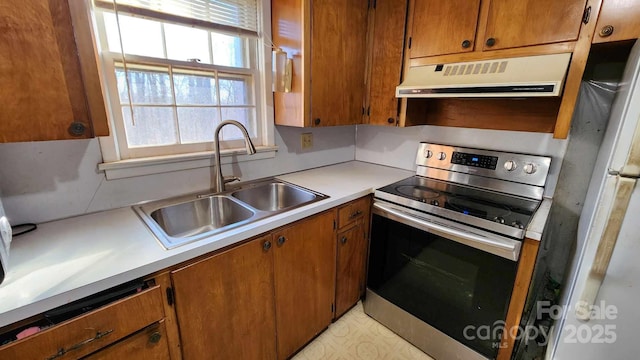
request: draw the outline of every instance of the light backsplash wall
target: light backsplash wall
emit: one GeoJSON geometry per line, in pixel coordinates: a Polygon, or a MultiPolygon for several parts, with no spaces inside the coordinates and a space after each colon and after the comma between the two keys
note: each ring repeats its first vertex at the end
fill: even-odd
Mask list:
{"type": "MultiPolygon", "coordinates": [[[[107,181],[104,174],[96,169],[102,159],[98,140],[89,140],[60,141],[0,144],[0,191],[5,209],[12,223],[34,222],[38,223],[98,211],[130,205],[142,201],[169,197],[192,192],[205,191],[211,186],[212,166],[203,168],[107,181]]],[[[426,126],[400,128],[361,125],[323,128],[306,128],[276,127],[276,142],[279,148],[275,158],[245,162],[223,166],[223,174],[240,176],[244,181],[353,160],[358,160],[400,168],[414,170],[417,145],[422,141],[552,156],[552,166],[545,192],[551,197],[555,188],[562,159],[566,149],[566,141],[553,139],[551,134],[517,132],[426,126]],[[301,151],[300,136],[302,132],[313,132],[313,149],[301,151]]]]}
{"type": "Polygon", "coordinates": [[[553,134],[525,132],[504,131],[436,126],[417,126],[405,128],[361,125],[357,127],[356,146],[356,160],[380,164],[404,169],[415,170],[416,154],[419,142],[424,141],[434,143],[495,150],[526,153],[540,155],[551,156],[552,160],[550,172],[545,189],[545,196],[553,196],[563,158],[566,151],[567,141],[553,139],[553,134]]]}
{"type": "MultiPolygon", "coordinates": [[[[0,191],[5,209],[12,224],[31,222],[38,223],[103,210],[126,206],[142,201],[169,197],[192,192],[205,191],[210,188],[213,167],[209,167],[115,180],[106,180],[104,173],[97,170],[97,164],[103,161],[97,139],[89,140],[57,141],[0,144],[0,191]]],[[[240,176],[243,181],[255,179],[353,160],[355,155],[355,125],[338,127],[305,129],[286,127],[276,127],[276,143],[279,149],[274,158],[223,166],[223,174],[240,176]],[[304,132],[313,132],[313,148],[301,150],[300,134],[304,132]]]]}

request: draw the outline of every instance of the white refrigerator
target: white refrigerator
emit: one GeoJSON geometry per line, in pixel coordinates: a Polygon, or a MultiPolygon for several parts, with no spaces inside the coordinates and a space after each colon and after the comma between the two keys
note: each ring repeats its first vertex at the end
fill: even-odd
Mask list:
{"type": "Polygon", "coordinates": [[[640,39],[632,49],[618,90],[615,97],[605,135],[598,156],[579,223],[575,256],[570,266],[569,274],[561,302],[564,308],[551,313],[557,318],[551,334],[545,358],[557,360],[592,359],[640,359],[640,187],[637,183],[640,171],[640,39]]]}

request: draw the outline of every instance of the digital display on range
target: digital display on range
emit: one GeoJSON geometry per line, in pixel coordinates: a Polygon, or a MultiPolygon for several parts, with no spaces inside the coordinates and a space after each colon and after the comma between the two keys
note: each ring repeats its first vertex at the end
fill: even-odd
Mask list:
{"type": "Polygon", "coordinates": [[[453,152],[451,163],[456,164],[495,170],[497,165],[498,157],[473,154],[467,153],[457,152],[453,152]]]}

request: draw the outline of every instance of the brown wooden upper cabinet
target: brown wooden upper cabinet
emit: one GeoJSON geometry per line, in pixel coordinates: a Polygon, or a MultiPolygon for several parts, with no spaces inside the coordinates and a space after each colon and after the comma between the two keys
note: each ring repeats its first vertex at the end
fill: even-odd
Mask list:
{"type": "Polygon", "coordinates": [[[393,126],[397,124],[399,101],[395,94],[395,89],[401,80],[407,8],[407,0],[376,0],[374,8],[370,9],[369,16],[367,75],[365,95],[365,110],[363,122],[368,124],[393,126]]]}
{"type": "Polygon", "coordinates": [[[490,0],[485,32],[482,41],[483,50],[494,50],[572,41],[577,40],[585,8],[586,0],[490,0]]]}
{"type": "Polygon", "coordinates": [[[274,45],[286,51],[293,64],[291,92],[274,92],[275,124],[301,127],[345,125],[361,123],[364,105],[366,43],[368,0],[330,0],[316,1],[294,0],[272,0],[272,32],[274,45]]]}
{"type": "Polygon", "coordinates": [[[11,142],[72,139],[108,135],[109,131],[100,82],[88,11],[84,1],[48,0],[25,0],[4,2],[0,5],[0,23],[3,27],[0,36],[0,110],[0,142],[11,142]]]}
{"type": "Polygon", "coordinates": [[[640,1],[636,0],[604,0],[599,15],[596,26],[596,33],[593,39],[593,43],[599,43],[626,40],[640,38],[640,1]]]}
{"type": "Polygon", "coordinates": [[[576,41],[580,31],[586,0],[454,0],[448,1],[426,0],[415,0],[412,7],[410,59],[482,51],[516,48],[555,43],[576,41]]]}
{"type": "Polygon", "coordinates": [[[452,0],[448,1],[434,0],[417,0],[413,9],[413,23],[411,45],[411,58],[426,57],[438,55],[452,54],[473,51],[474,47],[477,28],[478,17],[480,9],[480,0],[452,0]]]}

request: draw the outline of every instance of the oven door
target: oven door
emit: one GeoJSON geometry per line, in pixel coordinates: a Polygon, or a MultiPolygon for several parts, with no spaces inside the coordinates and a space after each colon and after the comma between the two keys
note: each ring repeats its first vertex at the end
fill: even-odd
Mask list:
{"type": "MultiPolygon", "coordinates": [[[[373,209],[370,256],[367,286],[370,291],[431,326],[447,336],[489,358],[495,358],[515,278],[520,245],[520,241],[506,238],[476,229],[464,229],[462,225],[385,202],[375,201],[373,209]]],[[[436,354],[428,349],[424,349],[427,353],[436,354]]]]}

